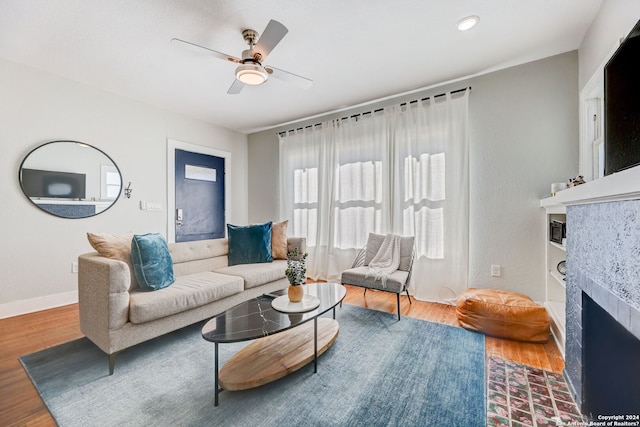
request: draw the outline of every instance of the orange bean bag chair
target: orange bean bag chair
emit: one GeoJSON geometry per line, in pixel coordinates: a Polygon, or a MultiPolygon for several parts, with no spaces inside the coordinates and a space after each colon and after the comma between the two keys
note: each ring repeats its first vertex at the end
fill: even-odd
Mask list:
{"type": "Polygon", "coordinates": [[[528,342],[541,343],[547,342],[550,334],[550,325],[548,313],[544,307],[536,303],[527,296],[513,292],[500,290],[469,288],[461,294],[457,300],[456,313],[460,325],[466,329],[478,331],[490,336],[528,342]]]}

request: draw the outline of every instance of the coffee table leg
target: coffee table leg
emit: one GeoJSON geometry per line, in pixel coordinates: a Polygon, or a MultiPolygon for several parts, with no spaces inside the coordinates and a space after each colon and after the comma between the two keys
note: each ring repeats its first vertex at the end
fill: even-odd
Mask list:
{"type": "Polygon", "coordinates": [[[218,342],[215,342],[215,363],[214,361],[215,369],[215,381],[214,386],[215,384],[215,397],[214,406],[218,406],[218,396],[219,392],[218,375],[218,342]]]}
{"type": "Polygon", "coordinates": [[[318,348],[317,350],[318,343],[317,336],[318,328],[317,317],[315,317],[314,320],[314,373],[317,373],[317,366],[318,348]]]}

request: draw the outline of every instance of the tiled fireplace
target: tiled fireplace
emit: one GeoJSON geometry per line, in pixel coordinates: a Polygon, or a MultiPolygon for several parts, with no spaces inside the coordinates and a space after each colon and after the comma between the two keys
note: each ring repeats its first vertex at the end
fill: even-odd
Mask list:
{"type": "Polygon", "coordinates": [[[597,421],[599,416],[609,415],[640,414],[640,200],[572,205],[567,207],[567,286],[565,375],[583,413],[597,421]]]}

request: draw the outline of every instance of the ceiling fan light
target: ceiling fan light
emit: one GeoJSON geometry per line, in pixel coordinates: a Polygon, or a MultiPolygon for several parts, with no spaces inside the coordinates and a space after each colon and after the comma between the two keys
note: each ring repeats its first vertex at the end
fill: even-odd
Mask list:
{"type": "Polygon", "coordinates": [[[479,17],[474,15],[472,16],[468,16],[458,21],[457,26],[458,30],[462,31],[466,31],[474,27],[479,21],[479,17]]]}
{"type": "Polygon", "coordinates": [[[268,75],[264,68],[257,64],[242,64],[237,67],[236,72],[236,78],[245,84],[250,85],[258,85],[263,83],[268,79],[268,75]]]}

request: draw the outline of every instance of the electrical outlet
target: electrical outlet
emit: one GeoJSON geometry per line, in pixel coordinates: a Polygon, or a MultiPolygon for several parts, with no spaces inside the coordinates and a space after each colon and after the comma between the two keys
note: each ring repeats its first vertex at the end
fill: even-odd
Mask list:
{"type": "Polygon", "coordinates": [[[71,273],[73,274],[78,273],[78,263],[76,262],[72,262],[71,273]]]}
{"type": "Polygon", "coordinates": [[[499,265],[491,265],[491,276],[494,277],[500,277],[501,275],[501,266],[499,265]]]}

